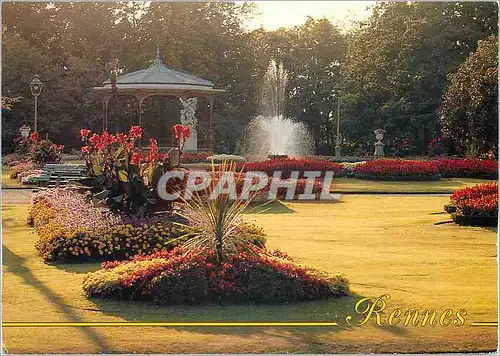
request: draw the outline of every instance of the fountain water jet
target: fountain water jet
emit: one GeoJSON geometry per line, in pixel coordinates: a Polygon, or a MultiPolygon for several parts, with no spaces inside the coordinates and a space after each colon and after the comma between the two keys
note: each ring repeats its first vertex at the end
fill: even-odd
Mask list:
{"type": "Polygon", "coordinates": [[[298,156],[310,154],[313,149],[313,142],[306,125],[289,118],[284,117],[284,106],[288,74],[281,63],[279,65],[272,59],[265,75],[262,89],[261,106],[262,115],[257,116],[251,121],[246,130],[247,153],[251,155],[263,156],[278,155],[283,155],[298,156]]]}

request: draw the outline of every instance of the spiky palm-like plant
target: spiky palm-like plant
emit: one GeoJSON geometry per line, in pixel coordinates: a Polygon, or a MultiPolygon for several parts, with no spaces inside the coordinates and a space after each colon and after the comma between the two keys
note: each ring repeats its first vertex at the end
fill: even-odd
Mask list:
{"type": "Polygon", "coordinates": [[[252,200],[255,194],[248,194],[248,199],[242,200],[243,192],[238,195],[236,188],[241,180],[242,172],[237,172],[235,163],[224,161],[217,169],[213,161],[211,168],[212,178],[207,189],[193,192],[192,199],[181,198],[185,205],[183,216],[190,221],[190,226],[185,226],[189,239],[183,244],[187,251],[193,251],[214,250],[218,261],[223,261],[229,254],[237,252],[238,248],[249,244],[250,242],[238,235],[236,231],[243,221],[242,213],[252,200]],[[229,186],[230,193],[219,193],[218,181],[230,175],[235,178],[233,187],[229,186]]]}

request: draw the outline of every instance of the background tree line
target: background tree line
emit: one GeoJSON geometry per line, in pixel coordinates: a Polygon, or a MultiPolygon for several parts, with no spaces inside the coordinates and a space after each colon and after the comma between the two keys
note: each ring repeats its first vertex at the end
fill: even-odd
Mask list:
{"type": "MultiPolygon", "coordinates": [[[[79,147],[78,130],[84,126],[99,131],[102,127],[102,108],[99,98],[89,89],[109,78],[111,67],[123,73],[149,66],[154,58],[158,38],[166,66],[211,80],[226,91],[218,100],[214,109],[216,151],[233,152],[249,121],[259,113],[260,88],[264,73],[271,58],[281,61],[289,72],[287,114],[307,124],[314,137],[317,153],[333,154],[338,99],[341,103],[341,129],[344,141],[344,154],[372,154],[373,130],[380,127],[387,130],[387,147],[392,155],[425,154],[429,140],[444,133],[448,154],[480,154],[497,149],[497,73],[498,51],[497,32],[497,3],[383,3],[375,6],[368,20],[347,31],[324,19],[309,19],[302,25],[273,31],[244,29],[243,23],[256,13],[252,3],[238,4],[227,2],[199,3],[152,3],[147,7],[140,3],[97,3],[4,3],[2,26],[2,96],[23,99],[12,102],[10,110],[2,110],[2,149],[8,150],[21,125],[33,121],[33,103],[28,84],[36,72],[44,82],[44,89],[39,101],[39,132],[68,147],[79,147]]],[[[155,97],[147,100],[143,120],[147,134],[162,132],[169,136],[171,124],[178,119],[178,104],[169,98],[155,97]]],[[[137,120],[137,103],[131,98],[124,97],[110,103],[110,130],[124,130],[137,120]]]]}

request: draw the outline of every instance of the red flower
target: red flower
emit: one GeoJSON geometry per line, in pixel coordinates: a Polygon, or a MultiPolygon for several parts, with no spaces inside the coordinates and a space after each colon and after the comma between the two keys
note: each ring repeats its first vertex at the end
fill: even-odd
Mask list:
{"type": "Polygon", "coordinates": [[[122,143],[122,144],[126,142],[127,138],[128,138],[126,134],[120,133],[119,132],[116,136],[116,137],[118,141],[118,142],[122,143]]]}
{"type": "Polygon", "coordinates": [[[143,133],[142,130],[143,129],[139,126],[132,126],[132,127],[129,132],[129,136],[132,138],[141,138],[143,133]]]}
{"type": "Polygon", "coordinates": [[[158,160],[160,161],[164,161],[168,158],[168,154],[164,153],[159,153],[158,156],[158,160]]]}
{"type": "Polygon", "coordinates": [[[36,132],[33,132],[30,136],[31,143],[32,142],[37,142],[39,138],[39,136],[38,132],[34,131],[36,132]]]}
{"type": "Polygon", "coordinates": [[[189,127],[187,127],[181,124],[177,124],[173,127],[175,138],[179,139],[186,139],[190,137],[190,131],[189,127]]]}
{"type": "Polygon", "coordinates": [[[80,134],[82,138],[83,139],[88,137],[91,131],[87,129],[81,129],[80,132],[80,134]]]}
{"type": "Polygon", "coordinates": [[[83,146],[81,149],[81,153],[85,155],[86,153],[87,155],[90,151],[90,150],[88,146],[83,146]]]}
{"type": "Polygon", "coordinates": [[[130,162],[131,165],[135,165],[138,166],[140,164],[141,156],[139,152],[137,152],[132,155],[130,162]]]}
{"type": "Polygon", "coordinates": [[[95,146],[96,145],[98,144],[100,140],[100,136],[99,135],[94,133],[90,139],[89,140],[90,143],[95,146]]]}

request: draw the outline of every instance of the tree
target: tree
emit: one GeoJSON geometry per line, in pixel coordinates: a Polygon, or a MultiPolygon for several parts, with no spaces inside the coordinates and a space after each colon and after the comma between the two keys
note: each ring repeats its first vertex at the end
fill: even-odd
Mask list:
{"type": "Polygon", "coordinates": [[[440,116],[444,136],[452,140],[457,153],[475,156],[492,152],[498,157],[498,37],[492,36],[479,42],[477,50],[468,57],[460,66],[457,72],[448,76],[449,86],[443,97],[443,103],[440,110],[440,116]]]}
{"type": "Polygon", "coordinates": [[[346,93],[344,99],[343,131],[354,146],[366,145],[374,140],[372,131],[377,128],[384,128],[387,132],[385,141],[389,152],[401,151],[398,145],[402,138],[409,138],[411,143],[407,153],[420,154],[426,153],[428,142],[440,132],[437,110],[441,104],[441,98],[446,89],[446,74],[456,71],[459,65],[471,51],[475,50],[477,41],[497,32],[498,27],[496,22],[498,10],[496,3],[446,3],[399,2],[378,4],[373,10],[372,16],[348,37],[348,48],[345,63],[342,70],[346,85],[346,93]]]}

